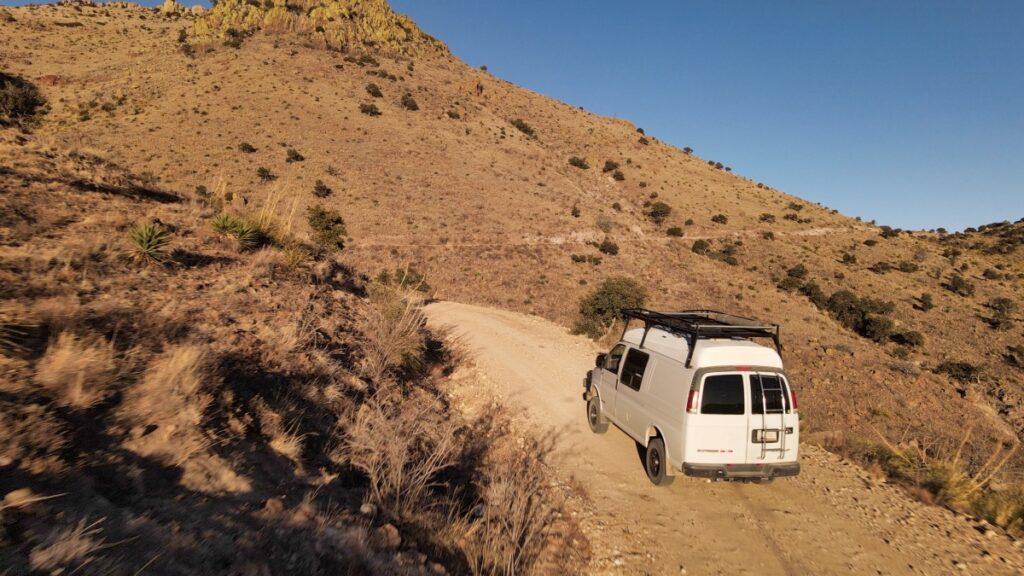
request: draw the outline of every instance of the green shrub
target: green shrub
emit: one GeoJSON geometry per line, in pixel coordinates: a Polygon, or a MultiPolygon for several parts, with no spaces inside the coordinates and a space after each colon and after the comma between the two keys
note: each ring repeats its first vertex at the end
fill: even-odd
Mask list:
{"type": "Polygon", "coordinates": [[[980,367],[967,362],[953,361],[944,361],[935,368],[934,372],[946,375],[955,380],[966,383],[971,382],[976,382],[980,377],[982,372],[980,367]]]}
{"type": "Polygon", "coordinates": [[[706,255],[710,253],[711,249],[710,243],[706,240],[702,239],[697,239],[694,243],[691,248],[692,252],[702,255],[706,255]]]}
{"type": "Polygon", "coordinates": [[[711,221],[718,224],[726,224],[728,221],[728,217],[723,214],[717,214],[711,217],[711,221]]]}
{"type": "Polygon", "coordinates": [[[568,162],[570,165],[580,169],[588,169],[589,165],[585,159],[578,157],[574,156],[569,158],[568,162]]]}
{"type": "Polygon", "coordinates": [[[383,97],[383,93],[377,84],[373,83],[368,83],[365,88],[368,94],[375,98],[379,98],[383,97]]]}
{"type": "Polygon", "coordinates": [[[863,244],[867,246],[872,247],[878,244],[878,241],[874,239],[870,238],[865,240],[864,240],[863,244]]]}
{"type": "Polygon", "coordinates": [[[258,150],[253,146],[245,141],[239,145],[239,150],[244,153],[249,154],[254,153],[258,150]]]}
{"type": "Polygon", "coordinates": [[[620,182],[625,180],[625,176],[621,170],[615,170],[612,174],[613,179],[620,182]]]}
{"type": "Polygon", "coordinates": [[[859,298],[852,292],[848,290],[842,290],[831,295],[826,303],[825,307],[836,320],[846,327],[863,336],[879,341],[889,336],[894,326],[893,322],[885,316],[892,312],[895,306],[892,302],[886,302],[869,298],[859,298]]]}
{"type": "Polygon", "coordinates": [[[827,305],[828,297],[816,282],[808,281],[799,288],[800,293],[807,297],[814,305],[820,309],[825,309],[827,305]]]}
{"type": "Polygon", "coordinates": [[[924,337],[919,331],[907,331],[894,334],[893,333],[892,340],[898,344],[909,347],[918,347],[924,344],[924,337]]]}
{"type": "Polygon", "coordinates": [[[269,182],[276,179],[276,175],[273,174],[268,168],[264,167],[259,167],[257,170],[257,175],[259,179],[263,182],[269,182]]]}
{"type": "Polygon", "coordinates": [[[847,252],[842,254],[841,261],[842,263],[848,265],[852,265],[857,263],[857,257],[853,254],[847,252]]]}
{"type": "Polygon", "coordinates": [[[129,231],[129,238],[131,245],[131,259],[142,262],[161,262],[166,258],[165,249],[170,241],[171,232],[159,223],[141,223],[136,225],[129,231]]]}
{"type": "Polygon", "coordinates": [[[767,213],[762,213],[759,217],[760,222],[768,223],[772,223],[776,222],[776,218],[773,214],[767,213]]]}
{"type": "Polygon", "coordinates": [[[326,185],[323,181],[318,179],[315,183],[313,190],[314,195],[319,198],[324,198],[332,194],[332,189],[326,185]]]}
{"type": "Polygon", "coordinates": [[[402,96],[401,100],[401,104],[406,110],[413,111],[418,111],[419,107],[417,102],[411,94],[407,92],[402,96]]]}
{"type": "Polygon", "coordinates": [[[944,287],[948,290],[963,297],[972,297],[975,293],[975,285],[958,273],[954,273],[944,287]]]}
{"type": "Polygon", "coordinates": [[[618,169],[621,166],[616,162],[611,160],[607,160],[602,168],[602,172],[607,173],[618,169]]]}
{"type": "Polygon", "coordinates": [[[381,116],[382,114],[378,107],[374,104],[362,103],[359,108],[361,113],[373,117],[381,116]]]}
{"type": "Polygon", "coordinates": [[[922,311],[926,312],[934,308],[935,306],[933,299],[933,296],[929,293],[922,293],[918,300],[918,308],[922,311]]]}
{"type": "Polygon", "coordinates": [[[326,209],[320,204],[307,208],[307,221],[313,232],[313,239],[320,246],[330,251],[341,250],[344,246],[343,237],[347,232],[344,220],[338,212],[326,209]]]}
{"type": "Polygon", "coordinates": [[[1017,311],[1018,307],[1015,301],[1010,298],[1004,297],[998,297],[989,301],[986,305],[992,312],[993,316],[989,321],[993,328],[1001,330],[1005,330],[1011,328],[1013,324],[1013,314],[1017,311]]]}
{"type": "Polygon", "coordinates": [[[799,278],[791,276],[787,276],[779,282],[778,287],[780,289],[787,292],[791,292],[800,289],[803,285],[803,281],[799,278]]]}
{"type": "Polygon", "coordinates": [[[894,321],[890,318],[884,316],[872,314],[865,314],[863,321],[863,326],[861,332],[862,335],[876,342],[884,342],[890,337],[894,329],[895,325],[894,321]]]}
{"type": "Polygon", "coordinates": [[[868,269],[873,272],[879,274],[884,274],[892,270],[893,266],[888,262],[884,261],[880,261],[871,265],[868,269]]]}
{"type": "Polygon", "coordinates": [[[606,237],[598,246],[598,250],[603,253],[609,255],[613,256],[618,254],[619,248],[617,244],[606,237]]]}
{"type": "Polygon", "coordinates": [[[530,138],[534,138],[536,135],[534,129],[530,125],[520,118],[516,118],[511,121],[511,124],[521,132],[530,138]]]}
{"type": "Polygon", "coordinates": [[[790,268],[786,272],[787,276],[792,278],[803,279],[808,275],[808,270],[803,264],[799,264],[790,268]]]}
{"type": "Polygon", "coordinates": [[[666,234],[671,237],[680,237],[684,236],[683,228],[677,227],[671,227],[666,230],[666,234]]]}
{"type": "Polygon", "coordinates": [[[613,277],[605,280],[589,294],[580,301],[579,308],[580,318],[574,328],[574,333],[585,334],[594,338],[600,337],[605,332],[621,317],[621,311],[626,308],[640,308],[645,305],[647,297],[646,290],[633,279],[622,277],[613,277]]]}
{"type": "Polygon", "coordinates": [[[659,225],[664,222],[672,212],[671,206],[664,202],[659,201],[652,204],[648,213],[648,217],[654,222],[659,225]]]}
{"type": "Polygon", "coordinates": [[[301,162],[305,160],[304,156],[298,152],[295,148],[288,148],[286,151],[286,162],[289,163],[297,162],[301,162]]]}
{"type": "Polygon", "coordinates": [[[687,226],[691,226],[695,224],[695,221],[691,218],[689,218],[685,220],[684,225],[687,226]]]}
{"type": "Polygon", "coordinates": [[[900,234],[900,230],[891,228],[890,226],[880,226],[880,236],[884,238],[892,238],[896,237],[900,234]]]}
{"type": "Polygon", "coordinates": [[[45,110],[46,101],[42,94],[36,86],[20,76],[12,75],[0,72],[0,125],[16,125],[27,126],[34,122],[39,114],[45,110]]]}

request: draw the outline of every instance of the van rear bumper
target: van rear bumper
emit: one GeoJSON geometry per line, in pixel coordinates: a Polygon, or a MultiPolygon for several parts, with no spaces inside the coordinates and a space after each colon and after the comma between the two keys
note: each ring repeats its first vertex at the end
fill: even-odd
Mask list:
{"type": "Polygon", "coordinates": [[[800,474],[800,464],[796,462],[785,462],[783,463],[749,464],[696,464],[684,463],[682,469],[683,473],[688,476],[711,478],[768,478],[794,476],[800,474]]]}

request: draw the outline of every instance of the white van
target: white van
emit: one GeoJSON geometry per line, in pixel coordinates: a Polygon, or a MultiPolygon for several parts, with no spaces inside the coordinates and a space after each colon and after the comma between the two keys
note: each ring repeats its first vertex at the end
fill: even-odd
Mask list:
{"type": "Polygon", "coordinates": [[[588,423],[594,433],[605,433],[610,421],[644,448],[644,463],[649,478],[656,485],[669,484],[674,473],[719,479],[765,480],[798,474],[799,421],[796,398],[783,368],[778,325],[765,325],[749,319],[707,310],[664,313],[641,309],[623,310],[626,323],[621,340],[608,354],[598,354],[595,368],[588,373],[585,384],[588,423]],[[756,337],[770,338],[776,344],[774,349],[751,342],[756,337]],[[643,320],[644,328],[629,329],[630,319],[643,320]]]}

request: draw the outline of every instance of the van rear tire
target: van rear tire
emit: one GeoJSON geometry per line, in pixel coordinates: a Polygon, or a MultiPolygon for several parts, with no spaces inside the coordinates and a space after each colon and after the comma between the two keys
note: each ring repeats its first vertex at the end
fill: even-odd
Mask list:
{"type": "Polygon", "coordinates": [[[600,434],[607,432],[609,426],[607,420],[603,415],[599,397],[595,395],[588,400],[587,407],[587,418],[589,427],[593,433],[600,434]]]}
{"type": "Polygon", "coordinates": [[[666,454],[664,442],[661,438],[653,438],[649,440],[645,453],[644,461],[646,473],[651,482],[657,486],[666,486],[672,483],[674,477],[668,474],[668,460],[666,454]]]}

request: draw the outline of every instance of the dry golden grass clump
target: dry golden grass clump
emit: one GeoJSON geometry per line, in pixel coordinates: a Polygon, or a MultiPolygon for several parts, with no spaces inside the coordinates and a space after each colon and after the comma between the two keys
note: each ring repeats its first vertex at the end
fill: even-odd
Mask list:
{"type": "Polygon", "coordinates": [[[78,409],[86,409],[99,402],[110,389],[116,374],[115,352],[113,344],[102,337],[94,335],[78,336],[69,332],[62,332],[47,348],[45,354],[36,367],[35,382],[45,388],[57,405],[78,409]]]}
{"type": "Polygon", "coordinates": [[[413,55],[424,53],[448,54],[445,45],[424,32],[406,16],[395,13],[385,0],[276,0],[272,2],[256,3],[243,0],[225,0],[216,3],[212,10],[198,18],[193,25],[192,35],[196,43],[222,42],[237,47],[249,36],[258,32],[269,34],[295,33],[308,38],[315,44],[325,48],[344,49],[363,47],[396,54],[413,55]]]}

